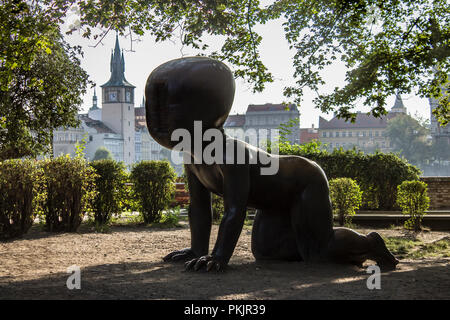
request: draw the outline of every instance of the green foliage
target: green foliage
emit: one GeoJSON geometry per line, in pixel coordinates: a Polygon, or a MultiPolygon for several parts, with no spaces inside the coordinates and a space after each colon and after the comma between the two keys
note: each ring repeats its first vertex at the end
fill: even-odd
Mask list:
{"type": "Polygon", "coordinates": [[[158,225],[161,227],[171,228],[180,226],[179,225],[180,215],[180,207],[176,207],[171,209],[164,211],[158,225]]]}
{"type": "Polygon", "coordinates": [[[174,197],[175,191],[175,183],[176,175],[174,170],[167,161],[142,161],[132,166],[130,179],[133,184],[133,193],[139,212],[141,213],[146,224],[157,222],[161,219],[161,215],[162,211],[168,208],[174,197]]]}
{"type": "Polygon", "coordinates": [[[0,239],[6,239],[20,236],[28,231],[40,209],[42,200],[45,195],[43,176],[43,170],[38,166],[37,161],[33,160],[7,160],[0,163],[0,239]]]}
{"type": "Polygon", "coordinates": [[[423,216],[426,214],[425,211],[428,210],[430,200],[427,194],[427,186],[425,182],[419,181],[405,181],[400,185],[398,187],[398,191],[397,202],[402,210],[403,214],[408,215],[410,219],[405,222],[405,228],[410,229],[417,231],[421,231],[421,224],[423,216]]]}
{"type": "Polygon", "coordinates": [[[217,222],[220,221],[224,213],[224,203],[223,198],[215,194],[212,194],[211,201],[212,206],[212,210],[213,220],[217,222]]]}
{"type": "Polygon", "coordinates": [[[100,225],[109,223],[112,215],[121,213],[123,208],[122,205],[122,198],[126,195],[125,190],[125,185],[128,177],[123,163],[112,160],[99,160],[89,163],[94,168],[97,175],[95,179],[95,184],[97,192],[96,196],[93,200],[93,205],[92,205],[94,214],[95,222],[100,225]]]}
{"type": "Polygon", "coordinates": [[[297,118],[293,118],[288,120],[288,122],[280,124],[281,125],[277,128],[279,131],[279,141],[280,143],[284,143],[289,142],[289,135],[291,135],[294,128],[299,126],[299,119],[297,118]]]}
{"type": "Polygon", "coordinates": [[[112,154],[106,147],[102,146],[97,149],[94,155],[93,161],[100,160],[105,160],[103,159],[109,160],[113,160],[113,158],[112,154]]]}
{"type": "Polygon", "coordinates": [[[390,140],[394,150],[414,164],[418,165],[424,163],[426,159],[430,159],[431,145],[426,141],[429,134],[429,129],[424,126],[417,120],[408,115],[399,115],[389,120],[385,132],[386,135],[390,140]]]}
{"type": "Polygon", "coordinates": [[[328,179],[332,179],[345,177],[355,180],[360,187],[363,193],[362,207],[365,209],[371,209],[392,210],[395,206],[396,202],[397,186],[406,180],[418,180],[420,172],[417,168],[407,163],[406,161],[391,153],[387,154],[380,153],[370,154],[364,154],[353,149],[349,150],[335,149],[331,153],[323,149],[314,142],[311,144],[300,145],[280,144],[279,153],[283,155],[296,155],[305,157],[318,163],[327,175],[328,179]]]}
{"type": "Polygon", "coordinates": [[[351,219],[354,214],[361,204],[362,197],[362,193],[357,183],[353,180],[349,178],[337,178],[329,181],[330,198],[332,203],[333,209],[334,214],[338,216],[340,226],[342,226],[346,223],[351,223],[351,219]]]}
{"type": "MultiPolygon", "coordinates": [[[[199,54],[208,54],[233,65],[235,76],[243,78],[254,84],[254,91],[262,91],[266,83],[273,81],[273,77],[262,61],[259,50],[263,38],[255,30],[262,25],[275,20],[282,21],[286,39],[293,54],[294,79],[295,85],[285,88],[284,94],[300,105],[305,87],[318,93],[315,103],[322,111],[329,112],[337,107],[339,116],[354,119],[355,115],[351,108],[359,101],[372,108],[371,113],[378,116],[386,113],[386,98],[397,93],[415,92],[424,97],[433,97],[439,100],[439,106],[434,113],[444,123],[450,120],[450,96],[443,94],[450,84],[447,76],[450,72],[449,48],[450,18],[448,2],[444,0],[385,0],[348,1],[336,0],[303,1],[293,0],[276,1],[264,6],[257,0],[242,1],[238,0],[199,1],[189,0],[154,1],[118,0],[112,2],[108,0],[93,1],[79,0],[82,28],[86,37],[91,36],[93,30],[100,28],[94,38],[100,37],[109,29],[141,36],[146,32],[154,35],[157,41],[164,41],[180,35],[182,44],[196,49],[199,54]],[[345,75],[346,80],[344,85],[322,93],[325,71],[330,64],[338,60],[345,64],[348,70],[345,75]],[[213,52],[205,41],[207,35],[217,35],[222,45],[220,49],[213,52]]],[[[57,9],[61,2],[50,1],[57,9]]]]}
{"type": "Polygon", "coordinates": [[[32,2],[26,1],[1,1],[0,6],[0,38],[2,46],[0,53],[0,118],[5,119],[0,132],[0,159],[17,158],[28,156],[35,156],[41,153],[49,152],[53,137],[53,131],[60,127],[73,127],[78,125],[77,113],[88,83],[88,74],[81,68],[78,57],[81,52],[79,47],[71,47],[64,41],[59,33],[59,20],[57,16],[63,14],[45,8],[40,1],[32,2]]]}
{"type": "Polygon", "coordinates": [[[429,243],[424,243],[417,239],[411,239],[407,237],[388,237],[384,239],[387,247],[395,256],[404,259],[404,258],[417,259],[441,257],[450,257],[450,238],[446,237],[429,243]]]}
{"type": "Polygon", "coordinates": [[[95,183],[96,174],[94,169],[81,157],[71,158],[67,155],[51,159],[45,159],[40,163],[45,173],[45,181],[47,189],[47,195],[43,208],[46,223],[45,228],[49,231],[59,231],[76,232],[83,219],[84,214],[91,210],[91,201],[96,198],[95,183]]]}

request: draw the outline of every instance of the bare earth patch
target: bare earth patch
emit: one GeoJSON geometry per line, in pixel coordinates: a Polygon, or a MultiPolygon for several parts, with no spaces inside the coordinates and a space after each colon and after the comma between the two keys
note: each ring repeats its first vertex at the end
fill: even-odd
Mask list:
{"type": "MultiPolygon", "coordinates": [[[[243,230],[229,267],[225,273],[183,272],[183,264],[168,264],[162,262],[162,257],[171,251],[189,246],[191,233],[185,224],[182,228],[162,229],[127,226],[115,226],[106,234],[85,231],[75,234],[53,234],[40,231],[35,225],[23,239],[0,243],[0,299],[450,299],[450,258],[443,257],[420,259],[402,259],[396,271],[383,273],[381,277],[381,290],[367,290],[366,282],[369,276],[364,269],[343,265],[309,264],[298,262],[255,262],[251,252],[251,232],[249,228],[243,230]],[[66,286],[67,268],[75,264],[81,268],[81,290],[68,290],[66,286]]],[[[431,242],[449,236],[449,232],[427,232],[419,236],[423,242],[431,242]]],[[[377,230],[384,236],[404,236],[401,230],[377,230]]],[[[218,226],[213,226],[211,248],[216,237],[218,226]]],[[[369,230],[357,230],[365,234],[369,230]]]]}

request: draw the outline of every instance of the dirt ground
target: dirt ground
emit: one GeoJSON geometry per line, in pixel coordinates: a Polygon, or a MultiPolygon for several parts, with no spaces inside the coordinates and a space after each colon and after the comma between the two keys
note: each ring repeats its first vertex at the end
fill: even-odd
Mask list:
{"type": "MultiPolygon", "coordinates": [[[[251,229],[244,229],[227,271],[222,273],[184,272],[182,264],[164,264],[161,258],[169,252],[189,246],[190,239],[189,229],[185,224],[182,228],[162,229],[132,226],[113,226],[109,233],[96,233],[86,229],[76,234],[54,234],[41,231],[36,225],[21,239],[0,243],[0,299],[450,299],[450,258],[441,258],[414,260],[402,260],[396,271],[383,273],[381,277],[381,290],[368,290],[366,283],[369,276],[365,269],[342,265],[310,264],[299,262],[255,262],[251,252],[251,229]],[[66,284],[69,274],[67,268],[73,265],[79,266],[81,271],[81,290],[68,290],[66,284]]],[[[432,241],[450,234],[441,232],[429,232],[422,235],[422,241],[432,241]]],[[[377,230],[384,236],[400,236],[401,230],[377,230]]],[[[217,226],[212,227],[211,248],[217,233],[217,226]]],[[[357,230],[365,234],[369,230],[357,230]]]]}

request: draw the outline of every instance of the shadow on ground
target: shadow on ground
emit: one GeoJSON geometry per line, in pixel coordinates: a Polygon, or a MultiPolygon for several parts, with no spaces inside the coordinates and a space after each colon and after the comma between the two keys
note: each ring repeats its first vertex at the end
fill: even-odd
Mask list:
{"type": "Polygon", "coordinates": [[[408,261],[398,271],[381,274],[381,290],[369,290],[365,284],[369,275],[364,270],[349,266],[331,265],[317,265],[301,263],[262,263],[258,262],[232,265],[225,273],[183,272],[182,264],[175,264],[135,262],[97,265],[81,269],[81,290],[67,290],[66,283],[69,274],[59,273],[32,280],[16,281],[6,277],[0,278],[0,299],[408,299],[450,299],[450,290],[448,261],[441,264],[408,270],[408,261]]]}

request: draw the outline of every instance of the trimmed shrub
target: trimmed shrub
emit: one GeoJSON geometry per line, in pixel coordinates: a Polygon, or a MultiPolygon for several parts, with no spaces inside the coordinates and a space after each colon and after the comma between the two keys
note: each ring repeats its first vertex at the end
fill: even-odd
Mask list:
{"type": "Polygon", "coordinates": [[[97,193],[93,201],[92,207],[96,224],[103,225],[109,223],[110,219],[113,214],[120,214],[123,208],[123,200],[126,190],[125,184],[127,181],[127,174],[123,163],[112,160],[105,159],[93,161],[89,164],[94,168],[97,175],[95,179],[95,184],[97,193]]]}
{"type": "Polygon", "coordinates": [[[71,158],[67,155],[51,159],[44,159],[41,164],[45,174],[45,179],[47,190],[47,195],[44,207],[45,221],[45,229],[48,231],[57,231],[76,232],[82,221],[84,213],[91,210],[91,201],[96,197],[95,184],[95,180],[96,176],[94,168],[91,167],[86,160],[80,157],[71,158]]]}
{"type": "Polygon", "coordinates": [[[40,208],[40,204],[45,193],[43,178],[43,172],[35,160],[27,160],[13,159],[0,162],[0,239],[7,239],[21,236],[29,230],[40,208]]]}
{"type": "Polygon", "coordinates": [[[332,203],[333,209],[333,213],[338,216],[339,225],[343,226],[345,223],[350,224],[352,217],[361,204],[362,194],[358,185],[353,179],[347,178],[337,178],[329,181],[330,196],[332,203]]]}
{"type": "Polygon", "coordinates": [[[422,220],[426,210],[428,210],[429,206],[430,199],[427,195],[427,184],[421,181],[404,181],[398,188],[397,202],[402,210],[403,214],[408,215],[409,219],[405,223],[405,229],[411,229],[415,231],[420,231],[422,227],[422,220]]]}
{"type": "Polygon", "coordinates": [[[308,144],[302,145],[291,145],[287,143],[282,143],[279,148],[279,153],[285,155],[295,155],[302,156],[318,163],[322,168],[326,174],[329,180],[342,177],[354,179],[360,187],[363,193],[362,200],[362,208],[374,210],[393,210],[396,206],[397,186],[407,180],[419,180],[420,170],[403,159],[391,153],[387,154],[382,153],[368,154],[358,151],[354,149],[350,150],[336,149],[331,153],[326,150],[321,149],[317,142],[313,145],[308,144]]]}
{"type": "Polygon", "coordinates": [[[136,203],[138,211],[142,214],[145,225],[146,224],[152,223],[160,221],[162,211],[168,208],[174,197],[175,191],[175,185],[176,175],[174,170],[167,161],[142,161],[132,166],[130,179],[133,184],[133,193],[136,203]]]}

